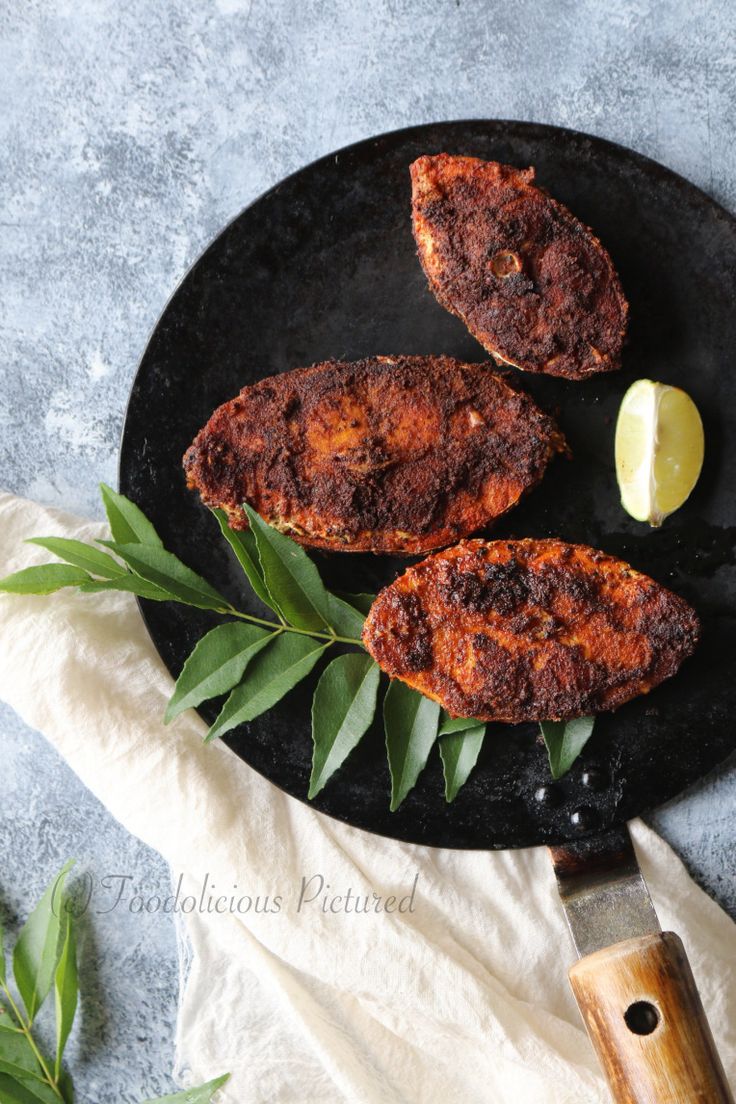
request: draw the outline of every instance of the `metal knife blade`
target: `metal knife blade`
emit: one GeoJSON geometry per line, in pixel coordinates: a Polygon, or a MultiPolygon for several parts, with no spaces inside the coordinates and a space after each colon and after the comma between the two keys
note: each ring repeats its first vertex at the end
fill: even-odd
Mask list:
{"type": "Polygon", "coordinates": [[[661,928],[645,882],[637,862],[628,828],[624,826],[600,836],[549,848],[567,921],[579,958],[627,939],[658,932],[661,928]]]}

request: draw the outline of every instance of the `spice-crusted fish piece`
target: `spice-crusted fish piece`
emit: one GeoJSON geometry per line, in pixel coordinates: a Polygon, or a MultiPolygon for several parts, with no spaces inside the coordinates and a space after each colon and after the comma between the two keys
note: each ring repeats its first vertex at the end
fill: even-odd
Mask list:
{"type": "Polygon", "coordinates": [[[197,489],[206,505],[223,507],[233,528],[247,528],[242,502],[248,502],[271,524],[303,544],[329,550],[418,553],[446,545],[481,528],[514,506],[522,495],[540,480],[551,457],[566,446],[554,422],[527,396],[482,364],[465,364],[446,357],[373,357],[352,363],[332,361],[270,377],[243,389],[238,397],[217,409],[183,458],[189,487],[197,489]]]}
{"type": "Polygon", "coordinates": [[[596,237],[568,209],[534,185],[534,168],[521,170],[495,162],[440,154],[421,157],[411,165],[414,234],[419,256],[431,289],[442,306],[462,319],[472,334],[497,360],[525,370],[575,379],[618,368],[629,309],[610,257],[596,237]]]}
{"type": "Polygon", "coordinates": [[[649,690],[676,672],[682,661],[693,652],[699,638],[699,620],[694,610],[681,598],[618,559],[591,548],[555,540],[467,541],[414,565],[376,597],[366,621],[362,638],[371,655],[390,676],[397,677],[441,704],[453,715],[510,723],[566,719],[612,709],[649,690]]]}

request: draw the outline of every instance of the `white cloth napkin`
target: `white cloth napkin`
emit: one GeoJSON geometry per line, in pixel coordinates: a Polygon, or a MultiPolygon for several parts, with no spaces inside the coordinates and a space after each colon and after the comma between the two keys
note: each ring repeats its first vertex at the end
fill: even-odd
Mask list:
{"type": "MultiPolygon", "coordinates": [[[[181,917],[192,953],[179,1013],[177,1067],[188,1085],[230,1070],[233,1075],[221,1098],[232,1104],[353,1102],[379,1104],[578,1104],[609,1099],[567,984],[566,971],[574,957],[545,849],[492,853],[437,850],[385,840],[335,822],[281,793],[220,744],[203,745],[204,724],[192,710],[165,728],[161,719],[173,684],[148,637],[132,596],[114,593],[85,596],[68,589],[44,598],[0,594],[0,696],[49,739],[119,821],[166,858],[183,897],[205,894],[258,898],[261,910],[219,915],[195,910],[181,917]],[[416,881],[412,911],[367,914],[321,911],[322,897],[297,909],[302,879],[321,874],[333,894],[406,896],[416,881]]],[[[663,925],[682,935],[727,1071],[736,1082],[736,926],[693,882],[668,846],[638,821],[632,826],[638,854],[663,925]]],[[[56,534],[87,540],[105,535],[106,527],[0,494],[0,575],[51,557],[23,541],[27,536],[56,534]]]]}

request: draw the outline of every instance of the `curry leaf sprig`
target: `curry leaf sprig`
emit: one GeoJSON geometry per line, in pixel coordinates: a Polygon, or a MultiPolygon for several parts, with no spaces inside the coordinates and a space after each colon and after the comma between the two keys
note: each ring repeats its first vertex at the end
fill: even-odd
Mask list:
{"type": "MultiPolygon", "coordinates": [[[[103,484],[101,491],[113,539],[93,545],[54,536],[30,540],[65,562],[29,567],[0,580],[0,592],[47,594],[67,586],[86,593],[122,590],[152,601],[174,601],[227,617],[198,641],[179,675],[164,717],[166,724],[188,709],[222,696],[225,700],[205,739],[209,741],[265,713],[303,680],[334,645],[362,650],[343,652],[331,659],[318,680],[312,703],[313,758],[308,797],[317,796],[371,727],[377,710],[380,670],[363,648],[361,639],[364,617],[375,597],[368,594],[335,594],[326,588],[315,565],[298,543],[269,525],[247,503],[243,506],[250,526],[246,531],[232,530],[223,511],[212,511],[252,590],[264,608],[262,617],[238,609],[209,583],[166,549],[153,524],[133,502],[103,484]]],[[[391,786],[391,811],[396,810],[416,783],[436,743],[443,763],[446,801],[453,802],[477,762],[487,728],[475,719],[451,718],[433,702],[399,681],[391,682],[383,700],[383,720],[391,786]]],[[[565,738],[566,726],[541,726],[555,778],[568,769],[584,743],[582,727],[565,738]]]]}
{"type": "MultiPolygon", "coordinates": [[[[69,860],[48,887],[18,935],[12,957],[12,980],[6,965],[4,934],[0,924],[0,1100],[22,1104],[73,1104],[75,1098],[72,1077],[62,1064],[66,1045],[76,1016],[79,994],[75,924],[73,912],[65,895],[65,884],[73,863],[69,860]],[[37,1037],[37,1019],[53,989],[54,994],[55,1054],[51,1057],[45,1055],[37,1037]]],[[[228,1080],[228,1074],[198,1088],[148,1101],[145,1104],[209,1104],[215,1091],[228,1080]]]]}
{"type": "Polygon", "coordinates": [[[541,723],[540,728],[547,749],[552,777],[556,780],[566,774],[581,753],[593,732],[595,720],[594,716],[585,716],[563,721],[549,721],[541,723]]]}

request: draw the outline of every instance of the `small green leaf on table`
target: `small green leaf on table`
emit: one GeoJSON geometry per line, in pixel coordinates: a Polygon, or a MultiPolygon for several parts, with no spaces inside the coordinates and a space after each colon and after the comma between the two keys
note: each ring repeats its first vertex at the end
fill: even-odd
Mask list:
{"type": "Polygon", "coordinates": [[[128,498],[102,483],[100,489],[110,528],[114,541],[121,544],[140,543],[162,548],[163,544],[153,525],[142,511],[128,498]]]}
{"type": "MultiPolygon", "coordinates": [[[[12,1024],[7,1013],[3,1012],[0,1016],[0,1072],[17,1080],[26,1085],[30,1082],[33,1088],[35,1082],[44,1083],[44,1075],[32,1048],[27,1036],[12,1024]]],[[[4,1098],[0,1094],[0,1102],[4,1098]]]]}
{"type": "Polygon", "coordinates": [[[65,1104],[74,1104],[75,1097],[73,1081],[68,1070],[62,1070],[58,1081],[58,1085],[61,1091],[65,1104]]]}
{"type": "Polygon", "coordinates": [[[552,721],[542,722],[540,726],[548,754],[551,772],[554,779],[559,779],[569,770],[582,751],[593,731],[595,720],[595,716],[587,716],[564,721],[552,721]]]}
{"type": "Polygon", "coordinates": [[[289,623],[303,630],[322,632],[331,630],[329,595],[323,584],[316,567],[301,547],[296,542],[267,524],[249,505],[243,504],[255,538],[262,572],[270,595],[278,597],[277,603],[279,611],[289,623]]]}
{"type": "Polygon", "coordinates": [[[59,1104],[59,1097],[46,1083],[36,1080],[31,1077],[19,1077],[0,1071],[0,1103],[5,1104],[59,1104]]]}
{"type": "Polygon", "coordinates": [[[76,949],[76,941],[71,912],[65,911],[66,921],[61,954],[54,977],[56,1028],[56,1052],[54,1078],[59,1081],[62,1057],[75,1016],[78,998],[78,979],[76,949]]]}
{"type": "Polygon", "coordinates": [[[448,803],[453,801],[475,767],[484,739],[486,728],[485,724],[476,722],[473,726],[463,729],[452,729],[443,733],[440,728],[439,748],[442,761],[445,784],[445,798],[448,803]]]}
{"type": "Polygon", "coordinates": [[[316,688],[312,705],[312,723],[313,757],[308,797],[315,797],[357,744],[372,722],[375,712],[380,673],[378,666],[365,654],[353,652],[336,657],[325,669],[316,688]]]}
{"type": "Polygon", "coordinates": [[[155,586],[168,592],[180,601],[198,608],[227,613],[229,607],[228,600],[221,595],[203,578],[184,564],[173,554],[160,547],[146,544],[121,544],[105,541],[104,543],[126,562],[135,573],[155,586]]]}
{"type": "Polygon", "coordinates": [[[391,681],[385,697],[383,709],[386,743],[391,780],[391,812],[396,810],[414,786],[421,771],[425,765],[438,733],[440,706],[400,681],[391,681]]]}
{"type": "Polygon", "coordinates": [[[229,622],[214,628],[200,639],[186,661],[177,681],[174,692],[168,704],[164,719],[166,725],[187,708],[194,708],[204,701],[226,693],[240,682],[250,660],[272,639],[274,634],[266,629],[250,624],[229,622]]]}
{"type": "Polygon", "coordinates": [[[31,1022],[46,998],[52,986],[61,951],[60,943],[64,910],[63,893],[66,878],[74,862],[68,861],[46,891],[21,930],[13,953],[13,970],[16,983],[31,1022]]]}
{"type": "Polygon", "coordinates": [[[126,569],[109,555],[93,545],[86,544],[80,541],[57,537],[43,537],[39,538],[30,538],[27,543],[38,545],[67,563],[82,569],[92,574],[108,579],[123,577],[127,574],[126,569]]]}
{"type": "Polygon", "coordinates": [[[90,575],[77,567],[62,563],[33,566],[18,571],[0,580],[0,591],[9,593],[20,594],[47,595],[66,587],[80,585],[91,580],[90,575]]]}
{"type": "Polygon", "coordinates": [[[214,513],[222,534],[230,545],[238,560],[252,588],[260,600],[269,608],[277,612],[276,604],[270,594],[264,579],[259,559],[256,541],[252,529],[244,530],[234,530],[229,526],[227,515],[222,509],[213,509],[214,513]]]}
{"type": "Polygon", "coordinates": [[[213,1099],[213,1094],[229,1080],[230,1074],[225,1074],[197,1088],[188,1089],[178,1093],[150,1099],[143,1104],[209,1104],[213,1099]]]}
{"type": "Polygon", "coordinates": [[[252,720],[273,706],[311,671],[322,653],[328,645],[307,636],[281,631],[272,644],[247,667],[244,679],[231,693],[206,737],[207,742],[227,732],[241,724],[252,720]]]}

